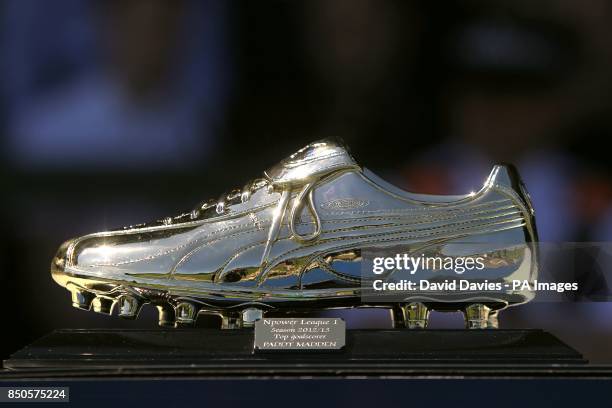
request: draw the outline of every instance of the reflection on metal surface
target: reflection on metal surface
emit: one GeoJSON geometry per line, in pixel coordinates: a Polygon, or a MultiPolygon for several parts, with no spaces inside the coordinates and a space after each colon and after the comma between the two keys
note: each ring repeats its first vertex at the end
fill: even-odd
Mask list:
{"type": "Polygon", "coordinates": [[[491,311],[491,308],[483,304],[471,304],[467,306],[464,312],[467,325],[468,329],[469,328],[481,329],[488,328],[488,324],[491,311]]]}
{"type": "Polygon", "coordinates": [[[418,302],[414,302],[406,305],[399,305],[394,308],[392,312],[392,318],[394,325],[394,327],[399,328],[422,329],[427,328],[430,309],[422,303],[418,302]]]}
{"type": "Polygon", "coordinates": [[[299,311],[343,307],[388,307],[397,327],[426,328],[429,310],[460,310],[465,311],[467,326],[475,328],[497,327],[497,310],[528,301],[534,296],[531,292],[509,290],[497,297],[476,293],[407,298],[387,304],[369,304],[360,302],[362,251],[367,248],[382,249],[401,246],[419,253],[453,257],[480,254],[486,259],[482,278],[534,280],[537,275],[536,235],[533,210],[526,191],[514,169],[508,166],[496,166],[480,191],[462,196],[434,196],[408,193],[388,184],[357,164],[344,147],[332,141],[321,141],[307,146],[266,172],[265,176],[225,195],[218,201],[206,201],[191,212],[157,222],[87,235],[68,241],[61,246],[51,265],[53,280],[71,291],[73,306],[102,313],[117,312],[121,317],[136,318],[143,303],[158,306],[161,325],[188,325],[194,323],[199,313],[221,315],[223,328],[249,327],[267,311],[299,311]]]}

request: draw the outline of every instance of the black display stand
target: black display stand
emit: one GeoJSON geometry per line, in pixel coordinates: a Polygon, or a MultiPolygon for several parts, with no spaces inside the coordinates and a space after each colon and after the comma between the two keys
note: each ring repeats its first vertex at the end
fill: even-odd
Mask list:
{"type": "Polygon", "coordinates": [[[4,361],[3,376],[90,376],[245,376],[254,377],[277,376],[368,376],[469,375],[548,375],[552,373],[562,375],[585,372],[586,363],[581,354],[549,333],[539,330],[348,330],[345,348],[339,351],[309,352],[253,352],[253,330],[184,329],[180,330],[57,330],[17,352],[4,361]]]}

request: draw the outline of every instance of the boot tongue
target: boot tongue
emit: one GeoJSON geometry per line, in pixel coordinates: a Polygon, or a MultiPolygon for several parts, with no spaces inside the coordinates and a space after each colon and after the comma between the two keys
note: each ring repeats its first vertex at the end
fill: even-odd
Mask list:
{"type": "Polygon", "coordinates": [[[299,150],[265,172],[265,175],[276,185],[298,185],[307,183],[313,181],[338,170],[359,167],[348,151],[340,142],[329,140],[321,140],[310,144],[299,150]]]}

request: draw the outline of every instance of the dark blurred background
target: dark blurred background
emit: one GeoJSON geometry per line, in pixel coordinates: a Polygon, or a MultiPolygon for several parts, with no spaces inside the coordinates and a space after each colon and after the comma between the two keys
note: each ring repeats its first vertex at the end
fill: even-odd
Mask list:
{"type": "MultiPolygon", "coordinates": [[[[404,188],[415,192],[445,194],[464,193],[479,187],[495,161],[516,163],[534,200],[542,242],[612,241],[612,192],[610,156],[612,121],[612,5],[608,0],[464,1],[447,2],[366,0],[248,1],[130,0],[3,0],[0,4],[0,121],[2,203],[0,283],[3,315],[0,342],[1,358],[56,327],[152,327],[157,322],[153,310],[135,323],[72,309],[68,292],[51,282],[49,262],[62,241],[82,234],[174,215],[260,174],[262,170],[311,141],[332,135],[344,138],[359,162],[404,188]]],[[[552,331],[596,362],[612,362],[612,303],[534,303],[502,313],[501,327],[541,327],[552,331]]],[[[345,315],[351,327],[389,327],[388,315],[381,312],[345,315]]],[[[461,327],[461,318],[434,315],[433,325],[461,327]]]]}

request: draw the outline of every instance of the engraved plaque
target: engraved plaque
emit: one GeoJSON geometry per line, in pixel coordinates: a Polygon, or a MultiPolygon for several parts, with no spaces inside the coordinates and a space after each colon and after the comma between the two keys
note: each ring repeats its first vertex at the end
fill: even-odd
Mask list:
{"type": "Polygon", "coordinates": [[[337,350],[344,347],[346,326],[344,321],[339,318],[262,318],[255,323],[255,349],[268,351],[281,350],[337,350]]]}

